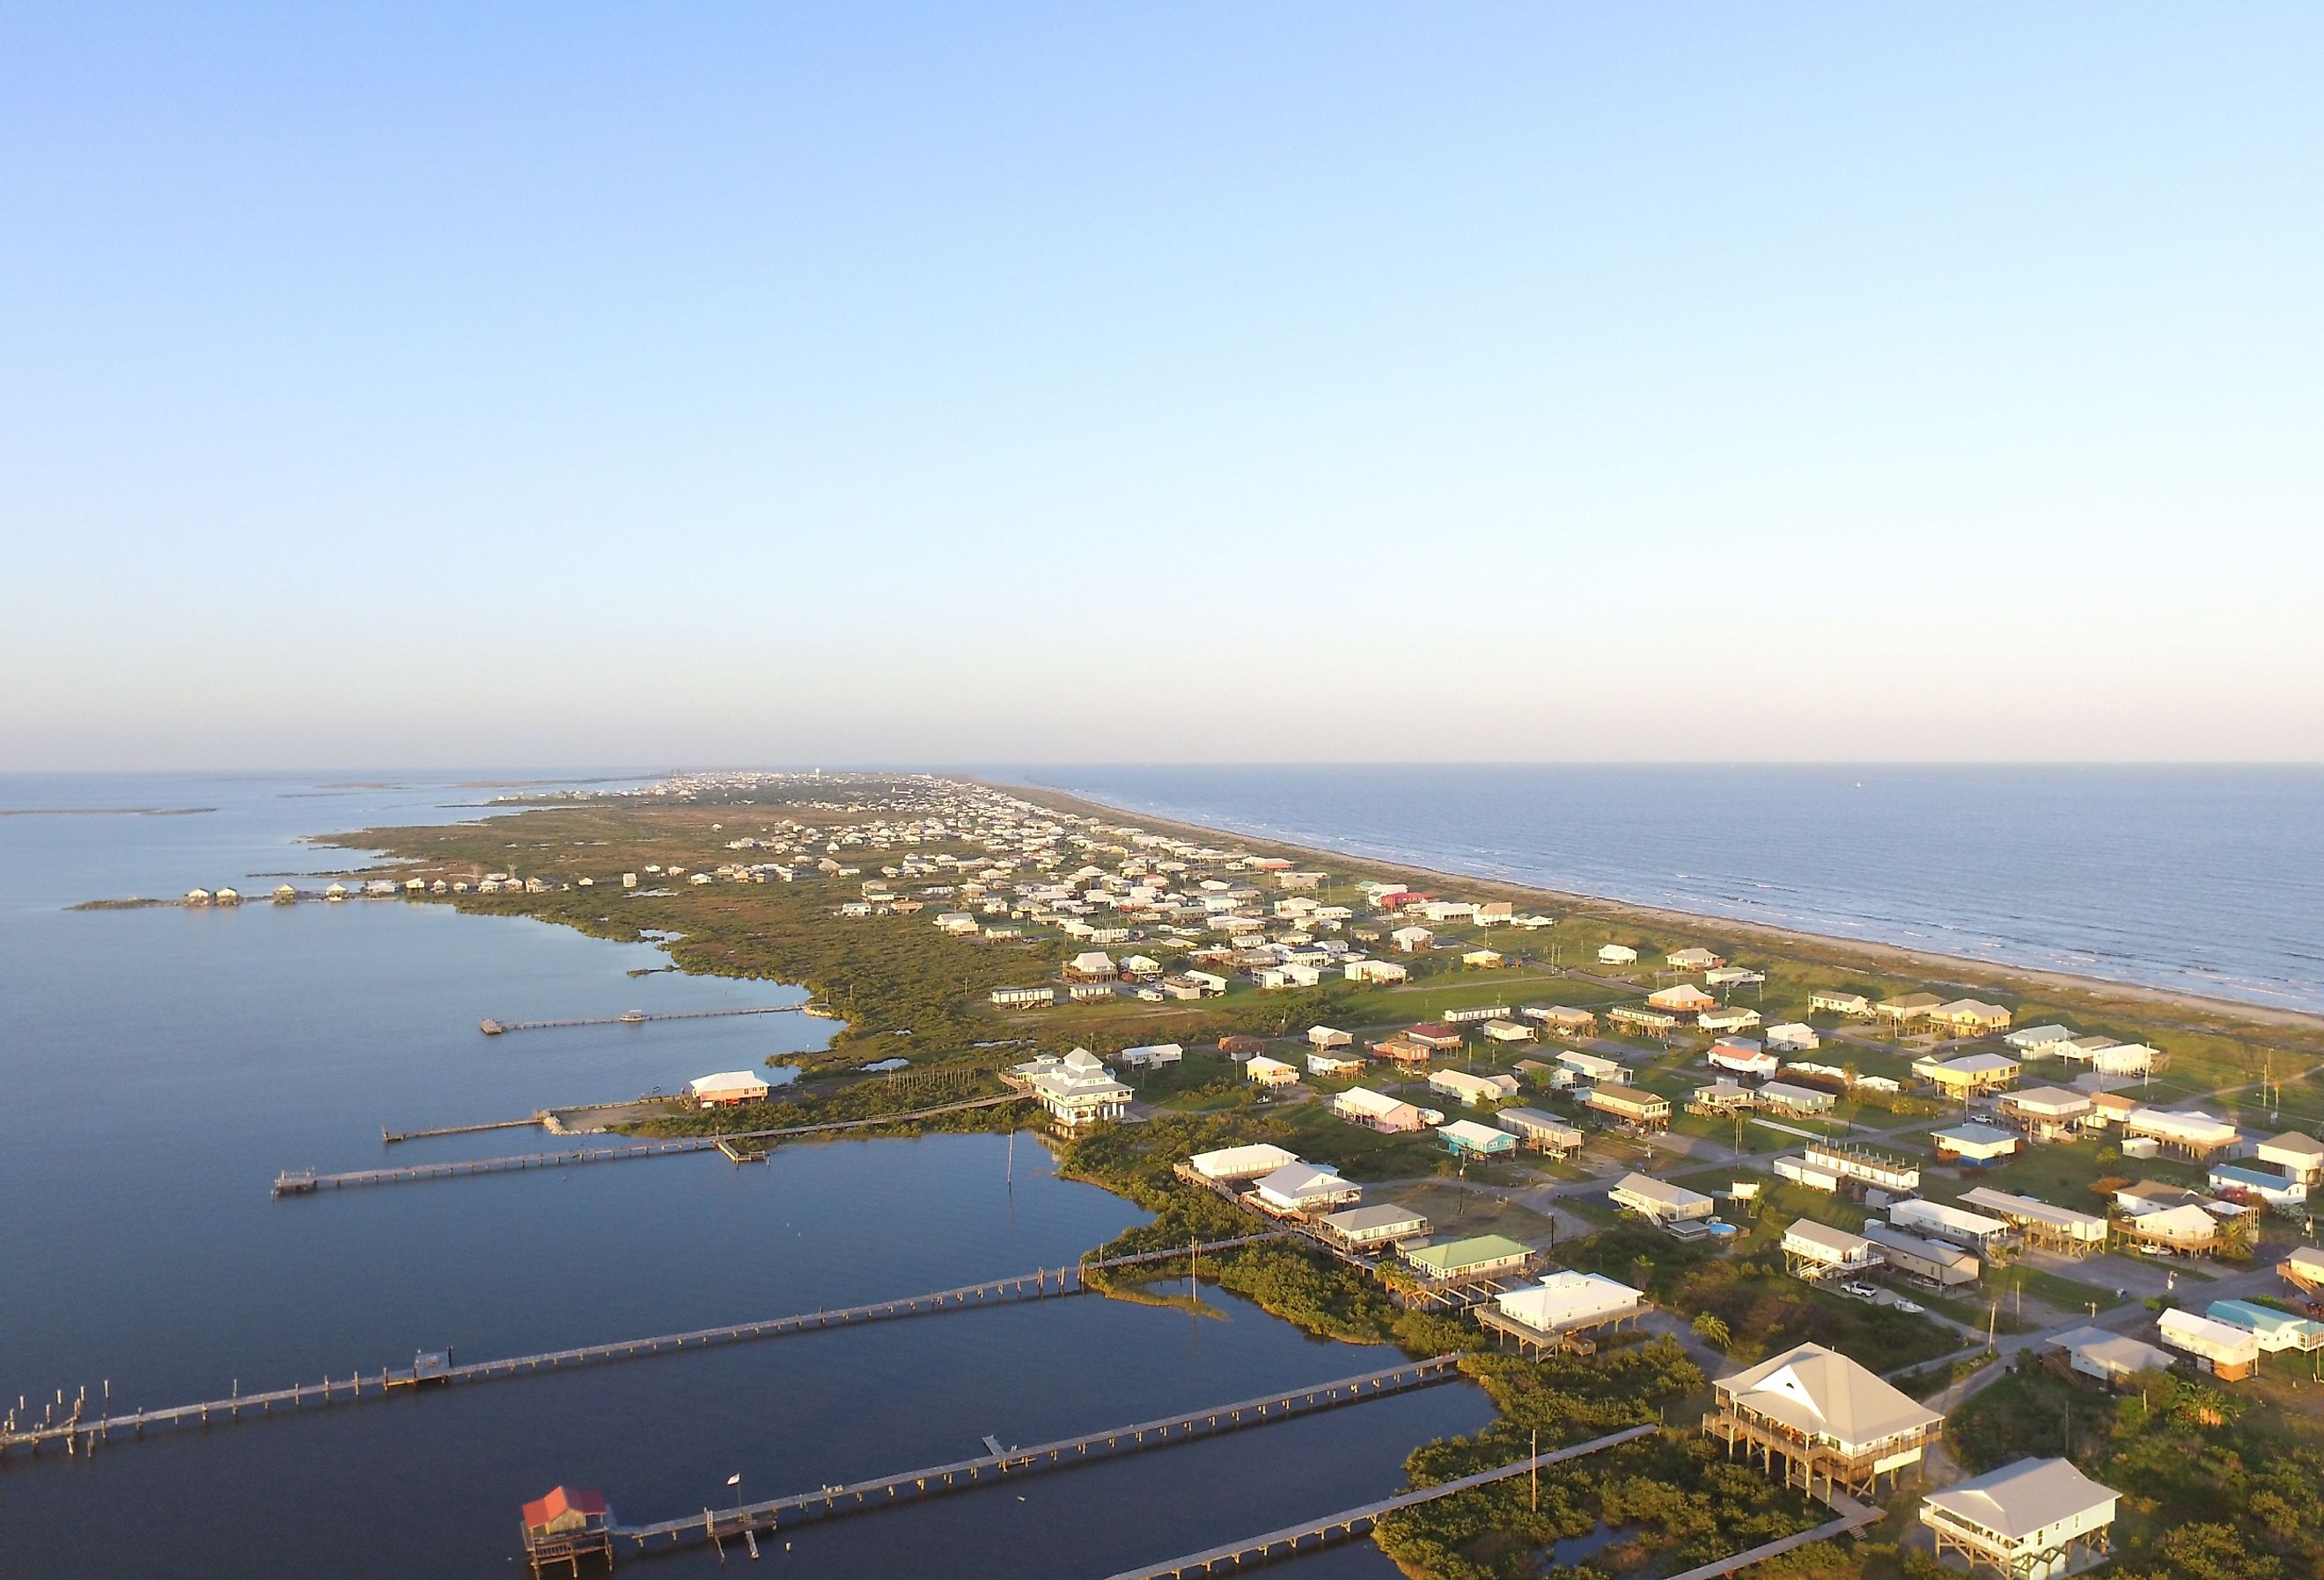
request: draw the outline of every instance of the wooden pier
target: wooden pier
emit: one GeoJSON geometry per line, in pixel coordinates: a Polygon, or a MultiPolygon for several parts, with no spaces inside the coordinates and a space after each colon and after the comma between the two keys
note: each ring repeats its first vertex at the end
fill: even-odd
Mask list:
{"type": "Polygon", "coordinates": [[[613,1161],[679,1153],[707,1151],[746,1141],[783,1140],[912,1122],[948,1113],[1028,1101],[1023,1094],[1004,1094],[905,1113],[806,1125],[573,1149],[557,1151],[439,1162],[325,1175],[312,1170],[282,1170],[272,1187],[275,1197],[310,1195],[320,1191],[613,1161]]]}
{"type": "Polygon", "coordinates": [[[401,1131],[393,1131],[382,1126],[383,1143],[392,1144],[409,1141],[452,1135],[475,1133],[506,1129],[530,1128],[545,1125],[549,1113],[544,1109],[528,1117],[401,1131]]]}
{"type": "Polygon", "coordinates": [[[1446,1355],[1252,1400],[1200,1409],[1177,1416],[1104,1429],[1074,1437],[721,1511],[712,1511],[648,1525],[613,1527],[615,1539],[633,1541],[640,1549],[697,1539],[736,1538],[819,1519],[889,1507],[905,1500],[969,1488],[998,1479],[1035,1473],[1315,1413],[1458,1378],[1457,1354],[1446,1355]]]}
{"type": "Polygon", "coordinates": [[[1370,1530],[1383,1516],[1607,1449],[1662,1430],[1658,1426],[1646,1424],[1568,1447],[1259,1535],[1252,1538],[1120,1573],[1109,1580],[1180,1580],[1188,1575],[1209,1575],[1222,1567],[1233,1569],[1300,1553],[1370,1530]]]}
{"type": "MultiPolygon", "coordinates": [[[[491,1380],[895,1318],[1084,1293],[1091,1273],[1190,1256],[1189,1248],[1176,1247],[987,1280],[982,1283],[845,1307],[456,1365],[442,1353],[416,1356],[413,1365],[249,1394],[162,1409],[85,1418],[86,1392],[64,1418],[34,1426],[0,1425],[0,1457],[20,1446],[35,1454],[53,1444],[74,1453],[91,1451],[118,1432],[140,1437],[146,1428],[237,1421],[244,1415],[383,1400],[392,1391],[491,1380]]],[[[1212,1254],[1278,1237],[1278,1231],[1214,1242],[1191,1248],[1194,1254],[1212,1254]]]]}
{"type": "Polygon", "coordinates": [[[526,1030],[611,1025],[634,1025],[655,1021],[807,1012],[810,1006],[804,1003],[775,1006],[760,1006],[646,1012],[634,1011],[611,1016],[528,1021],[503,1021],[488,1017],[479,1020],[479,1030],[487,1036],[526,1030]]]}

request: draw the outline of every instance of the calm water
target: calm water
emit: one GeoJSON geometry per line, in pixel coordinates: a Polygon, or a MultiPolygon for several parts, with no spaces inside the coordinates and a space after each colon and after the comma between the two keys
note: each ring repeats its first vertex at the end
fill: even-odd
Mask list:
{"type": "MultiPolygon", "coordinates": [[[[263,892],[277,872],[329,870],[340,857],[295,843],[307,831],[473,816],[474,792],[424,783],[324,795],[293,779],[0,778],[0,806],[217,806],[198,818],[0,818],[0,1389],[10,1403],[110,1379],[115,1403],[157,1405],[377,1368],[447,1344],[467,1360],[844,1304],[1066,1262],[1138,1219],[1126,1202],[1054,1178],[1041,1147],[985,1135],[792,1148],[761,1168],[688,1157],[271,1201],[274,1172],[528,1150],[539,1133],[519,1131],[384,1148],[378,1128],[508,1116],[549,1104],[622,1097],[809,1044],[824,1029],[793,1016],[481,1037],[476,1019],[779,1002],[782,987],[625,973],[663,956],[539,925],[391,902],[67,913],[78,899],[231,883],[263,892]]],[[[1084,1298],[894,1323],[437,1393],[0,1466],[0,1576],[513,1575],[516,1505],[559,1481],[602,1487],[625,1519],[670,1518],[719,1500],[732,1473],[754,1497],[974,1455],[984,1434],[1025,1443],[1388,1364],[1380,1354],[1317,1342],[1232,1301],[1227,1321],[1084,1298]]],[[[1451,1388],[799,1532],[767,1553],[770,1574],[1087,1576],[1265,1529],[1391,1491],[1412,1445],[1487,1419],[1481,1395],[1451,1388]]],[[[1301,1577],[1394,1574],[1368,1545],[1300,1561],[1301,1577]]],[[[707,1550],[650,1560],[671,1574],[715,1566],[707,1550]]]]}
{"type": "Polygon", "coordinates": [[[1893,766],[1582,767],[1515,766],[1054,767],[1012,770],[1014,776],[1135,810],[1299,843],[1588,894],[2256,1003],[2324,1011],[2324,768],[1898,767],[1893,766]]]}

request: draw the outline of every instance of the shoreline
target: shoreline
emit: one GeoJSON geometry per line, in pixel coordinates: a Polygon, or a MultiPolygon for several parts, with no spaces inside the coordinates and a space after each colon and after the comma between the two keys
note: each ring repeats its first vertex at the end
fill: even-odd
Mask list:
{"type": "Polygon", "coordinates": [[[1540,885],[1457,873],[1322,845],[1309,845],[1148,814],[1044,786],[978,779],[973,781],[1063,810],[1213,844],[1229,843],[1263,853],[1368,864],[1383,877],[1448,889],[1472,890],[1484,898],[1547,901],[1570,911],[1665,929],[1748,939],[1786,948],[1801,957],[1845,968],[1851,964],[1889,975],[1933,969],[1950,974],[1932,980],[1965,989],[2006,984],[2031,996],[2079,1000],[2101,1012],[2109,1001],[2126,1009],[2174,1008],[2231,1021],[2312,1032],[2324,1031],[2324,1013],[2200,994],[2040,967],[2022,966],[1946,953],[1551,889],[1540,885]]]}

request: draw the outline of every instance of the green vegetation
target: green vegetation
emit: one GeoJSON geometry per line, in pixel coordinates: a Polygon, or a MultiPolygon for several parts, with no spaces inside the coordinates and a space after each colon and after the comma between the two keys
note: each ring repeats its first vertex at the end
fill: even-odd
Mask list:
{"type": "MultiPolygon", "coordinates": [[[[442,897],[465,911],[534,917],[610,939],[659,942],[687,973],[800,984],[841,1017],[827,1051],[779,1056],[804,1074],[766,1104],[706,1113],[673,1108],[642,1127],[654,1134],[715,1133],[898,1114],[1000,1091],[994,1069],[1036,1051],[1178,1041],[1189,1049],[1182,1064],[1130,1076],[1152,1121],[1102,1128],[1062,1148],[1062,1171],[1123,1194],[1152,1215],[1103,1252],[1181,1249],[1263,1227],[1253,1215],[1171,1174],[1175,1160],[1204,1149],[1267,1139],[1366,1181],[1411,1181],[1397,1191],[1447,1229],[1545,1239],[1547,1222],[1480,1187],[1577,1176],[1534,1159],[1459,1168],[1428,1135],[1384,1136],[1331,1118],[1310,1081],[1291,1095],[1264,1096],[1213,1050],[1222,1035],[1291,1039],[1318,1021],[1366,1036],[1485,1003],[1558,1003],[1602,1010],[1657,984],[1654,962],[1678,946],[1702,945],[1766,972],[1765,986],[1739,990],[1767,1021],[1804,1020],[1827,1030],[1821,1063],[1900,1078],[1926,1039],[1890,1039],[1806,1009],[1816,988],[1961,993],[2012,1003],[2021,1025],[2051,1020],[2164,1047],[2171,1059],[2146,1100],[2234,1099],[2272,1070],[2284,1126],[2324,1123],[2324,1029],[1886,951],[1253,845],[1328,873],[1324,896],[1360,874],[1562,913],[1543,930],[1438,926],[1442,941],[1502,949],[1506,969],[1462,971],[1456,947],[1406,956],[1410,984],[1268,993],[1239,981],[1224,996],[1193,1003],[1118,997],[1040,1011],[996,1011],[991,989],[1047,982],[1079,944],[1026,917],[1020,940],[988,941],[941,934],[928,913],[838,917],[890,854],[851,847],[862,873],[622,891],[618,874],[654,865],[699,871],[729,860],[728,842],[782,817],[820,826],[859,820],[891,789],[865,779],[742,799],[567,801],[467,825],[346,834],[335,843],[388,852],[397,877],[515,872],[577,886],[442,897]],[[1612,975],[1590,963],[1607,940],[1637,946],[1646,965],[1612,975]],[[857,1067],[892,1056],[912,1061],[897,1076],[863,1076],[857,1067]]],[[[2011,1376],[1987,1387],[1954,1420],[1955,1451],[1972,1469],[2026,1453],[2067,1451],[2126,1495],[2124,1580],[2283,1580],[2324,1571],[2324,1507],[2311,1391],[2272,1371],[2255,1390],[2163,1381],[2118,1404],[2048,1375],[2011,1376]]],[[[1412,1575],[1463,1579],[1665,1574],[1819,1522],[1822,1512],[1683,1429],[1563,1466],[1539,1489],[1519,1477],[1386,1520],[1379,1542],[1412,1575]],[[1558,1545],[1595,1534],[1607,1540],[1561,1563],[1558,1545]]],[[[1426,1354],[1457,1351],[1500,1413],[1482,1432],[1416,1449],[1407,1470],[1424,1483],[1646,1421],[1689,1427],[1705,1380],[1673,1340],[1613,1342],[1591,1358],[1518,1359],[1489,1350],[1471,1321],[1402,1310],[1363,1272],[1293,1242],[1275,1242],[1201,1259],[1199,1276],[1314,1334],[1426,1354]]],[[[1738,1365],[1812,1339],[1880,1371],[1923,1365],[1904,1381],[1916,1392],[1938,1391],[1976,1363],[1928,1364],[1962,1342],[1938,1323],[1817,1290],[1784,1275],[1772,1246],[1794,1216],[1857,1228],[1865,1215],[1846,1200],[1771,1181],[1731,1254],[1620,1222],[1584,1199],[1559,1206],[1606,1228],[1557,1250],[1560,1260],[1638,1285],[1738,1365]]],[[[2078,1206],[2108,1176],[2194,1181],[2200,1171],[2087,1146],[2037,1148],[1976,1181],[2078,1206]]],[[[1851,1550],[1817,1543],[1762,1567],[1760,1575],[1923,1580],[1930,1563],[1893,1545],[1894,1523],[1851,1550]]],[[[1681,1100],[1707,1080],[1701,1035],[1636,1050],[1639,1085],[1681,1100]]],[[[2073,1313],[2112,1293],[2036,1269],[1998,1270],[2004,1328],[2016,1323],[2012,1280],[2029,1298],[2073,1313]]],[[[1877,1128],[1953,1116],[1923,1099],[1848,1102],[1834,1119],[1877,1128]]],[[[1475,1038],[1447,1061],[1484,1074],[1555,1056],[1556,1042],[1492,1045],[1475,1038]]],[[[1025,1123],[1017,1104],[906,1122],[899,1130],[1003,1128],[1025,1123]]],[[[1169,1259],[1119,1278],[1120,1290],[1165,1296],[1190,1267],[1169,1259]]],[[[1181,969],[1186,946],[1158,938],[1129,945],[1181,969]]],[[[1401,1076],[1374,1069],[1366,1081],[1443,1107],[1401,1076]]],[[[1730,1142],[1731,1123],[1686,1117],[1681,1132],[1730,1142]]],[[[1596,1135],[1585,1157],[1609,1162],[1636,1149],[1596,1135]]],[[[1784,1139],[1755,1125],[1743,1145],[1761,1152],[1784,1139]]],[[[1688,1182],[1722,1185],[1735,1171],[1706,1165],[1688,1182]]],[[[1974,1324],[1989,1307],[1929,1302],[1974,1324]]],[[[1532,1092],[1520,1101],[1572,1113],[1564,1098],[1532,1092]]]]}
{"type": "MultiPolygon", "coordinates": [[[[1962,1464],[1975,1473],[2026,1455],[2066,1456],[2124,1496],[2115,1573],[2133,1580],[2290,1580],[2324,1570],[2324,1441],[2314,1415],[2292,1409],[2291,1377],[2273,1374],[2268,1386],[2223,1386],[2178,1375],[2149,1375],[2118,1397],[2039,1369],[2026,1369],[1997,1381],[1969,1400],[1947,1423],[1947,1438],[1962,1464]]],[[[2277,1374],[2289,1371],[2284,1357],[2269,1363],[2277,1374]]]]}

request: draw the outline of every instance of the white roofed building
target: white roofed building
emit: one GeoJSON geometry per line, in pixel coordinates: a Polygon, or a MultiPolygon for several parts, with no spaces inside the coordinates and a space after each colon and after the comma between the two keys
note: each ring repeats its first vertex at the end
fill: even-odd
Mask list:
{"type": "Polygon", "coordinates": [[[1638,1214],[1661,1224],[1711,1217],[1716,1204],[1712,1197],[1641,1173],[1627,1173],[1609,1192],[1610,1201],[1618,1207],[1638,1214]]]}
{"type": "Polygon", "coordinates": [[[1941,1564],[1948,1553],[1957,1554],[1971,1566],[1993,1567],[2006,1580],[2059,1580],[2101,1563],[2110,1550],[2109,1530],[2116,1515],[2117,1493],[2083,1474],[2069,1460],[2028,1457],[1925,1495],[1918,1516],[1931,1530],[1941,1564]]]}
{"type": "Polygon", "coordinates": [[[1811,1282],[1862,1273],[1881,1264],[1883,1258],[1877,1245],[1866,1237],[1802,1217],[1788,1226],[1781,1243],[1789,1272],[1811,1282]]]}
{"type": "Polygon", "coordinates": [[[1259,1178],[1298,1160],[1296,1154],[1273,1143],[1250,1143],[1193,1155],[1185,1166],[1202,1178],[1226,1184],[1259,1178]]]}
{"type": "Polygon", "coordinates": [[[1038,1100],[1059,1127],[1072,1131],[1097,1123],[1120,1119],[1126,1113],[1132,1091],[1088,1049],[1076,1048],[1061,1058],[1047,1056],[1013,1067],[1010,1072],[1038,1100]]]}
{"type": "Polygon", "coordinates": [[[696,1107],[705,1109],[738,1104],[764,1098],[770,1089],[770,1083],[752,1071],[733,1071],[706,1076],[688,1082],[682,1089],[682,1095],[696,1107]]]}
{"type": "Polygon", "coordinates": [[[1384,1133],[1397,1133],[1419,1131],[1425,1123],[1424,1113],[1416,1105],[1360,1086],[1334,1095],[1328,1101],[1333,1114],[1384,1133]]]}
{"type": "Polygon", "coordinates": [[[1704,1418],[1704,1430],[1733,1452],[1739,1448],[1783,1466],[1784,1482],[1815,1495],[1819,1488],[1871,1497],[1884,1476],[1891,1479],[1921,1460],[1925,1446],[1940,1435],[1942,1415],[1913,1400],[1856,1362],[1820,1344],[1804,1344],[1714,1383],[1715,1410],[1704,1418]]]}
{"type": "Polygon", "coordinates": [[[1503,1292],[1489,1306],[1476,1308],[1481,1325],[1499,1337],[1516,1339],[1521,1351],[1548,1340],[1561,1348],[1584,1332],[1635,1319],[1646,1313],[1644,1296],[1640,1290],[1595,1273],[1563,1270],[1542,1278],[1538,1283],[1503,1292]]]}
{"type": "Polygon", "coordinates": [[[2260,1353],[2258,1336],[2250,1330],[2175,1307],[2163,1311],[2157,1326],[2162,1344],[2189,1355],[2198,1369],[2209,1372],[2224,1381],[2240,1381],[2256,1369],[2260,1353]]]}
{"type": "Polygon", "coordinates": [[[1305,1215],[1352,1205],[1360,1199],[1361,1186],[1345,1179],[1327,1166],[1292,1161],[1258,1179],[1250,1196],[1261,1209],[1279,1215],[1305,1215]]]}

